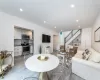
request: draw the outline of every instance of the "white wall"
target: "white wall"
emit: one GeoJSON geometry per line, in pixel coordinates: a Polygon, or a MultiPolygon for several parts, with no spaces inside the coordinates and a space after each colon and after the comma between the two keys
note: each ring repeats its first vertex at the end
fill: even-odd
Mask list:
{"type": "MultiPolygon", "coordinates": [[[[34,30],[34,53],[37,54],[39,53],[39,47],[42,42],[42,34],[45,33],[43,34],[51,35],[51,43],[50,44],[46,44],[46,45],[50,45],[52,49],[53,52],[53,34],[57,34],[57,33],[53,31],[42,27],[35,24],[22,19],[15,16],[12,16],[3,12],[0,12],[0,50],[7,50],[14,51],[14,25],[17,26],[30,29],[33,30],[34,30]]],[[[13,55],[14,57],[14,54],[13,55]]]]}
{"type": "Polygon", "coordinates": [[[63,31],[61,35],[59,32],[59,45],[64,45],[64,38],[72,31],[65,31],[64,33],[63,31]]]}
{"type": "Polygon", "coordinates": [[[82,29],[81,42],[81,47],[82,49],[91,48],[91,32],[92,28],[86,28],[82,29]]]}
{"type": "Polygon", "coordinates": [[[92,31],[92,49],[93,47],[96,51],[100,52],[100,42],[95,42],[94,39],[94,31],[100,27],[100,13],[96,20],[93,26],[92,31]]]}
{"type": "Polygon", "coordinates": [[[54,35],[53,38],[53,50],[59,50],[60,49],[59,40],[59,35],[54,35]]]}
{"type": "Polygon", "coordinates": [[[59,45],[64,45],[64,37],[63,32],[61,35],[59,32],[59,45]]]}

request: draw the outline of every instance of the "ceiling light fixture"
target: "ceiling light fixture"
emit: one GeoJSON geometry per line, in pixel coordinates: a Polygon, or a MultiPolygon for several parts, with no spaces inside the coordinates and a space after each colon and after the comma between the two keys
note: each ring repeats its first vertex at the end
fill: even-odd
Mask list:
{"type": "Polygon", "coordinates": [[[22,10],[24,9],[20,8],[20,12],[24,11],[22,10]]]}
{"type": "Polygon", "coordinates": [[[76,20],[76,22],[79,22],[79,20],[76,20]]]}
{"type": "Polygon", "coordinates": [[[46,23],[46,21],[43,22],[46,23]]]}
{"type": "Polygon", "coordinates": [[[53,27],[56,28],[56,27],[57,26],[53,27]]]}
{"type": "Polygon", "coordinates": [[[71,4],[70,7],[73,8],[76,6],[73,4],[71,4]]]}

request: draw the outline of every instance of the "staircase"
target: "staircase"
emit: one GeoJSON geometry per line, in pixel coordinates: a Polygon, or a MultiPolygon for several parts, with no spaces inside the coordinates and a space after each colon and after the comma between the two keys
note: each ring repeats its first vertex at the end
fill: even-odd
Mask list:
{"type": "Polygon", "coordinates": [[[82,30],[80,29],[78,30],[72,30],[64,39],[64,43],[65,49],[67,45],[73,45],[75,41],[76,42],[78,43],[81,42],[77,40],[81,38],[81,34],[82,30]]]}

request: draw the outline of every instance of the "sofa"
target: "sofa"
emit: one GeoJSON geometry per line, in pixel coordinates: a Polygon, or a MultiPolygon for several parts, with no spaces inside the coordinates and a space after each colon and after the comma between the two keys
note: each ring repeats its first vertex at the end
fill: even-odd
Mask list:
{"type": "Polygon", "coordinates": [[[84,51],[80,50],[78,50],[76,54],[72,59],[72,73],[73,73],[82,78],[86,80],[100,80],[100,53],[95,51],[94,49],[90,48],[89,50],[91,53],[88,59],[86,60],[87,59],[83,59],[82,55],[84,51]]]}

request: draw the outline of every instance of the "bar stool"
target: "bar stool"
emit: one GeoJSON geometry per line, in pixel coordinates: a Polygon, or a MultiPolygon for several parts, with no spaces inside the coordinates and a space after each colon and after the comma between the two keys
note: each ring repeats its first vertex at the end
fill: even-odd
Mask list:
{"type": "Polygon", "coordinates": [[[38,80],[38,78],[34,77],[28,77],[23,80],[38,80]]]}

